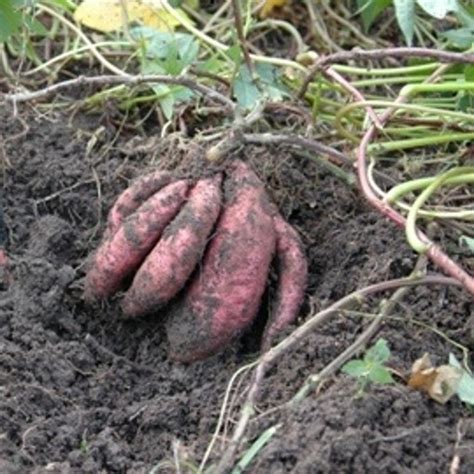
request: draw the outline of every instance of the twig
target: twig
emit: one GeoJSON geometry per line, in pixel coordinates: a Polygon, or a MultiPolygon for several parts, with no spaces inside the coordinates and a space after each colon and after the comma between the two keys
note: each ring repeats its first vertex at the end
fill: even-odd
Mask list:
{"type": "Polygon", "coordinates": [[[319,313],[310,317],[303,325],[299,327],[289,336],[262,356],[259,363],[254,372],[246,400],[242,408],[240,417],[236,427],[231,441],[227,449],[223,454],[214,474],[223,474],[227,472],[233,463],[251,417],[255,414],[255,408],[258,398],[261,384],[265,375],[280,357],[298,344],[317,327],[325,322],[333,315],[342,309],[351,305],[354,301],[359,303],[363,301],[369,296],[375,293],[424,284],[435,284],[461,286],[458,280],[440,275],[427,275],[420,278],[413,277],[389,280],[385,282],[375,284],[356,291],[346,296],[319,313]]]}
{"type": "MultiPolygon", "coordinates": [[[[310,392],[320,384],[322,380],[326,379],[332,375],[347,361],[363,349],[376,333],[379,329],[385,317],[388,316],[395,306],[405,295],[408,291],[410,287],[403,287],[396,290],[394,294],[389,299],[382,302],[380,310],[368,327],[360,334],[356,341],[334,359],[317,374],[309,376],[307,380],[303,386],[292,399],[289,404],[290,406],[296,404],[306,397],[309,392],[310,392]]],[[[426,258],[420,255],[409,278],[414,278],[421,273],[426,265],[426,258]]]]}
{"type": "Polygon", "coordinates": [[[305,0],[306,7],[308,11],[309,19],[310,30],[313,37],[317,40],[318,36],[323,40],[324,44],[328,46],[332,49],[338,51],[344,51],[336,42],[334,42],[325,29],[324,23],[320,24],[319,20],[319,16],[315,10],[315,5],[313,5],[313,0],[305,0]]]}
{"type": "Polygon", "coordinates": [[[208,459],[212,451],[224,421],[225,414],[230,396],[234,383],[239,376],[243,373],[249,370],[256,365],[257,361],[251,363],[239,368],[232,376],[226,389],[224,399],[221,408],[218,421],[211,440],[207,448],[199,467],[200,472],[203,472],[208,459]]]}
{"type": "Polygon", "coordinates": [[[326,68],[328,65],[353,60],[382,60],[388,57],[405,58],[418,57],[434,59],[446,63],[463,63],[474,64],[474,53],[459,53],[442,51],[425,48],[403,48],[393,48],[366,50],[362,50],[357,48],[350,51],[344,51],[321,57],[314,62],[309,71],[298,93],[298,97],[302,98],[306,92],[309,84],[314,78],[318,72],[326,68]]]}
{"type": "MultiPolygon", "coordinates": [[[[34,68],[24,72],[21,77],[26,77],[37,73],[45,69],[47,69],[52,65],[63,60],[79,55],[81,53],[88,52],[92,50],[92,46],[88,44],[86,46],[78,47],[75,49],[68,50],[54,57],[34,68]]],[[[111,46],[130,46],[130,43],[125,41],[103,41],[99,42],[93,43],[93,47],[97,49],[104,47],[111,46]]]]}
{"type": "Polygon", "coordinates": [[[232,0],[232,4],[234,16],[236,31],[237,35],[247,68],[253,78],[255,76],[255,72],[248,48],[243,28],[242,16],[241,11],[240,0],[232,0]]]}
{"type": "Polygon", "coordinates": [[[108,61],[99,51],[94,44],[78,27],[68,20],[63,16],[58,13],[53,9],[45,5],[41,4],[39,6],[41,9],[57,19],[77,34],[89,47],[92,53],[96,58],[105,68],[114,73],[120,76],[126,76],[127,73],[113,64],[108,61]]]}
{"type": "Polygon", "coordinates": [[[333,18],[336,22],[341,24],[343,29],[351,31],[357,39],[363,42],[367,45],[372,47],[377,46],[377,42],[361,33],[361,31],[356,27],[356,22],[348,20],[340,16],[335,12],[335,8],[328,4],[327,0],[324,0],[319,3],[322,7],[329,17],[333,18]]]}
{"type": "MultiPolygon", "coordinates": [[[[352,95],[356,100],[366,102],[364,95],[349,82],[345,78],[332,68],[329,68],[322,72],[323,74],[332,79],[340,85],[352,95]]],[[[367,105],[366,109],[369,116],[377,128],[382,128],[382,126],[377,115],[371,106],[367,105]]]]}
{"type": "Polygon", "coordinates": [[[297,48],[297,54],[302,53],[307,49],[307,47],[299,31],[290,23],[286,21],[268,18],[251,26],[253,30],[260,28],[266,27],[275,28],[280,28],[284,30],[290,34],[294,40],[296,44],[297,48]]]}
{"type": "Polygon", "coordinates": [[[3,100],[14,103],[29,101],[40,99],[69,88],[90,85],[100,86],[109,85],[124,85],[133,86],[145,83],[158,83],[184,86],[210,98],[218,101],[232,111],[235,109],[235,104],[227,97],[213,89],[203,85],[185,76],[172,77],[163,75],[127,75],[123,76],[109,75],[101,75],[99,76],[80,76],[76,78],[57,83],[34,92],[20,92],[13,94],[3,94],[3,100]]]}
{"type": "MultiPolygon", "coordinates": [[[[347,166],[354,167],[355,163],[349,156],[333,148],[312,139],[296,135],[274,134],[268,133],[256,134],[245,133],[241,136],[244,142],[250,144],[273,145],[278,145],[282,144],[297,147],[305,151],[310,151],[327,157],[327,163],[332,166],[326,166],[335,175],[344,180],[345,183],[352,187],[356,183],[356,179],[341,170],[337,173],[335,167],[347,166]]],[[[378,171],[374,171],[380,178],[392,185],[395,183],[382,173],[378,171]]]]}
{"type": "Polygon", "coordinates": [[[315,152],[329,157],[330,161],[331,161],[338,165],[354,165],[354,160],[350,159],[347,155],[333,148],[311,139],[296,135],[274,134],[268,133],[256,134],[252,134],[243,134],[243,139],[246,143],[267,145],[271,144],[274,145],[283,144],[295,146],[308,150],[309,149],[315,152]]]}
{"type": "MultiPolygon", "coordinates": [[[[218,50],[218,51],[227,52],[229,48],[228,46],[218,41],[204,33],[203,31],[196,28],[189,22],[184,20],[169,4],[169,0],[161,0],[161,4],[168,14],[176,20],[181,26],[194,35],[203,42],[218,50]]],[[[267,63],[275,65],[275,66],[288,67],[302,71],[306,73],[307,72],[307,68],[295,61],[275,57],[271,57],[263,55],[250,54],[250,58],[254,61],[262,63],[267,63]]]]}

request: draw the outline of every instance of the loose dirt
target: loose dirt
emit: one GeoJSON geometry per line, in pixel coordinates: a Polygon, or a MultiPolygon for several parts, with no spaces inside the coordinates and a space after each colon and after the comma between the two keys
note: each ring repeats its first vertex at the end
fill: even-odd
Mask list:
{"type": "MultiPolygon", "coordinates": [[[[86,258],[98,243],[111,202],[132,178],[150,170],[150,156],[129,143],[147,143],[154,133],[123,132],[113,146],[106,146],[119,130],[94,115],[42,115],[23,107],[15,119],[11,110],[0,111],[3,200],[13,283],[0,291],[0,473],[147,473],[162,460],[172,460],[178,441],[180,455],[195,463],[201,459],[213,433],[229,379],[238,368],[255,358],[263,325],[258,323],[239,341],[215,357],[188,366],[168,359],[161,313],[133,321],[122,320],[118,299],[102,305],[86,305],[82,297],[86,258]]],[[[284,357],[266,380],[262,395],[262,416],[251,425],[250,436],[256,436],[267,426],[282,422],[280,429],[252,464],[248,472],[299,473],[337,472],[446,473],[458,455],[460,473],[474,473],[474,422],[468,410],[456,399],[443,406],[408,388],[399,378],[394,386],[372,387],[364,398],[355,398],[356,382],[340,374],[289,412],[276,410],[265,415],[265,410],[283,404],[297,391],[307,376],[320,370],[352,342],[369,321],[356,313],[337,317],[309,336],[304,344],[284,357]]],[[[358,194],[308,159],[299,158],[286,149],[249,147],[239,154],[256,168],[284,215],[302,234],[311,266],[308,299],[299,321],[358,287],[408,274],[417,258],[408,248],[400,231],[367,207],[358,194]]],[[[404,373],[423,352],[430,352],[434,363],[446,363],[449,352],[462,356],[447,338],[467,346],[470,342],[468,320],[473,310],[470,298],[458,288],[416,288],[397,308],[394,319],[388,319],[377,337],[385,337],[392,351],[390,366],[404,373]]],[[[265,316],[273,294],[273,287],[266,294],[261,314],[265,316]]]]}

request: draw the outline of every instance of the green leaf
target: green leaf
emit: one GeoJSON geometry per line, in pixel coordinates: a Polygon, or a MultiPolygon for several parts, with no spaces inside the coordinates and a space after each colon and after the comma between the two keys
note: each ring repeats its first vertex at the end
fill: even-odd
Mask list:
{"type": "Polygon", "coordinates": [[[457,0],[417,0],[418,5],[427,13],[434,18],[441,19],[445,18],[448,12],[458,12],[459,6],[457,0]]]}
{"type": "Polygon", "coordinates": [[[459,5],[458,12],[457,10],[456,15],[459,21],[466,27],[470,28],[474,28],[474,4],[471,8],[466,8],[461,5],[459,5]]]}
{"type": "Polygon", "coordinates": [[[255,65],[256,78],[253,78],[246,65],[243,63],[238,72],[234,81],[234,94],[240,106],[244,109],[251,109],[255,107],[258,102],[267,99],[271,99],[277,101],[282,99],[287,93],[285,87],[280,83],[278,70],[274,67],[268,64],[259,64],[255,65]]]}
{"type": "Polygon", "coordinates": [[[368,375],[369,380],[375,383],[382,384],[387,384],[394,383],[394,379],[393,379],[391,374],[387,368],[378,365],[373,367],[368,375]]]}
{"type": "Polygon", "coordinates": [[[182,68],[189,66],[193,64],[197,58],[199,50],[199,44],[196,40],[192,39],[185,48],[182,48],[179,52],[181,58],[182,68]]]}
{"type": "Polygon", "coordinates": [[[468,113],[474,109],[474,94],[470,93],[465,93],[459,97],[457,101],[456,108],[458,110],[465,113],[468,113]]]}
{"type": "Polygon", "coordinates": [[[198,66],[198,71],[202,71],[210,73],[216,73],[220,72],[223,68],[225,64],[222,60],[220,60],[216,54],[198,66]]]}
{"type": "Polygon", "coordinates": [[[365,361],[376,365],[380,365],[387,361],[390,357],[390,351],[386,339],[380,338],[376,343],[376,344],[366,351],[364,358],[365,361]]]}
{"type": "Polygon", "coordinates": [[[463,402],[474,406],[474,377],[467,372],[462,366],[453,354],[449,353],[449,365],[453,366],[462,370],[462,376],[457,388],[456,392],[459,397],[463,402]]]}
{"type": "Polygon", "coordinates": [[[269,64],[260,63],[256,65],[256,71],[260,79],[260,83],[264,85],[264,92],[267,97],[277,101],[282,99],[285,95],[289,95],[287,90],[280,81],[279,70],[275,67],[269,64]]]}
{"type": "Polygon", "coordinates": [[[197,58],[199,50],[199,43],[191,34],[163,32],[149,27],[136,27],[131,29],[132,37],[145,43],[145,56],[149,62],[153,60],[160,65],[164,72],[173,75],[178,75],[187,67],[194,63],[197,58]]]}
{"type": "Polygon", "coordinates": [[[465,235],[462,235],[459,239],[459,246],[468,250],[470,254],[474,254],[474,238],[469,237],[465,235]]]}
{"type": "Polygon", "coordinates": [[[24,21],[25,26],[33,33],[38,36],[40,36],[44,37],[48,36],[49,32],[44,26],[42,23],[37,20],[32,16],[25,16],[24,21]]]}
{"type": "Polygon", "coordinates": [[[163,97],[159,99],[160,106],[166,119],[169,120],[172,118],[175,101],[174,95],[171,93],[169,93],[163,97]]]}
{"type": "Polygon", "coordinates": [[[248,467],[252,461],[275,434],[280,427],[281,429],[281,424],[278,424],[269,428],[262,433],[254,442],[248,450],[246,451],[241,459],[234,468],[230,474],[239,474],[245,472],[248,467]]]}
{"type": "Polygon", "coordinates": [[[474,27],[465,27],[463,28],[453,29],[442,32],[440,35],[448,40],[450,43],[459,48],[464,49],[470,48],[471,45],[474,41],[474,27]]]}
{"type": "Polygon", "coordinates": [[[466,82],[474,82],[474,65],[466,65],[464,68],[464,77],[466,82]]]}
{"type": "Polygon", "coordinates": [[[241,64],[241,49],[239,44],[236,44],[231,47],[227,49],[225,53],[229,58],[232,62],[238,66],[241,64]]]}
{"type": "Polygon", "coordinates": [[[366,31],[367,33],[371,26],[379,16],[386,8],[392,4],[392,0],[357,0],[358,9],[360,13],[365,32],[366,31]]]}
{"type": "Polygon", "coordinates": [[[164,74],[164,69],[160,64],[155,61],[150,61],[146,60],[142,63],[141,68],[141,73],[145,75],[152,74],[161,75],[159,74],[164,74]]]}
{"type": "Polygon", "coordinates": [[[415,13],[415,0],[393,0],[395,8],[396,16],[398,24],[405,38],[407,45],[411,46],[413,38],[414,31],[415,13]]]}
{"type": "Polygon", "coordinates": [[[346,363],[341,369],[342,372],[348,375],[358,378],[363,377],[369,375],[370,369],[366,363],[362,360],[356,359],[358,360],[353,360],[346,363]]]}
{"type": "Polygon", "coordinates": [[[0,3],[0,42],[8,41],[8,38],[19,30],[22,24],[22,13],[17,7],[12,0],[2,0],[0,3]]]}
{"type": "Polygon", "coordinates": [[[239,70],[234,82],[234,94],[240,106],[245,109],[250,109],[254,107],[259,100],[261,96],[260,92],[257,86],[254,82],[252,78],[251,74],[246,65],[242,65],[242,66],[239,70]]]}

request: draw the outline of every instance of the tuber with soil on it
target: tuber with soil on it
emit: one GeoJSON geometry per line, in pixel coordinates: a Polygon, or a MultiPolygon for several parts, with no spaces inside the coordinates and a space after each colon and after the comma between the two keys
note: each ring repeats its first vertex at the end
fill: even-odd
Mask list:
{"type": "Polygon", "coordinates": [[[107,221],[107,233],[114,234],[126,218],[134,212],[142,204],[154,194],[159,191],[165,186],[171,183],[173,177],[171,173],[164,171],[156,171],[139,178],[128,188],[122,192],[115,202],[109,213],[107,221]]]}
{"type": "Polygon", "coordinates": [[[276,235],[276,250],[278,261],[278,274],[279,280],[277,290],[276,302],[264,332],[262,343],[262,347],[265,351],[269,349],[273,338],[294,320],[303,301],[308,278],[308,269],[302,242],[296,230],[285,221],[280,214],[276,214],[273,219],[274,227],[276,235]]]}
{"type": "Polygon", "coordinates": [[[170,184],[153,195],[138,208],[136,212],[127,217],[115,232],[109,235],[98,250],[94,258],[94,263],[86,278],[86,286],[85,295],[87,301],[96,298],[107,298],[116,292],[125,278],[134,272],[140,265],[149,252],[158,241],[162,232],[177,213],[185,200],[190,183],[184,179],[170,184]]]}
{"type": "Polygon", "coordinates": [[[222,179],[221,174],[211,178],[199,180],[189,195],[188,201],[184,204],[179,213],[164,231],[160,240],[146,258],[134,277],[131,287],[126,293],[122,305],[122,309],[127,316],[137,316],[152,312],[170,301],[183,287],[193,271],[199,263],[214,225],[220,212],[222,199],[220,187],[222,179]]]}
{"type": "Polygon", "coordinates": [[[274,337],[297,317],[307,284],[307,263],[298,233],[283,218],[271,202],[262,182],[246,163],[234,159],[223,172],[195,181],[174,178],[168,172],[156,172],[139,179],[120,195],[109,213],[106,232],[102,242],[92,258],[86,278],[85,300],[106,299],[121,290],[126,290],[121,306],[126,317],[136,317],[151,313],[169,304],[165,326],[172,359],[190,362],[213,355],[241,335],[256,318],[267,283],[272,260],[276,256],[279,278],[275,308],[266,326],[262,343],[263,350],[269,349],[274,337]]]}
{"type": "Polygon", "coordinates": [[[184,362],[200,359],[210,355],[226,345],[248,327],[257,313],[266,284],[268,271],[275,248],[275,234],[271,207],[263,185],[253,172],[241,162],[236,164],[226,182],[226,205],[219,220],[214,237],[210,243],[203,261],[202,268],[194,277],[182,300],[172,312],[166,323],[167,334],[171,349],[171,357],[184,362]]]}

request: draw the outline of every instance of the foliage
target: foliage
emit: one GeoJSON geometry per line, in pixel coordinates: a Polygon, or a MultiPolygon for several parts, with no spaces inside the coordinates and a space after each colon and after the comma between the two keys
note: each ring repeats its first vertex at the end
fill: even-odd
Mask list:
{"type": "MultiPolygon", "coordinates": [[[[103,32],[110,32],[120,30],[126,24],[132,24],[136,22],[160,31],[173,31],[181,22],[164,9],[160,0],[149,0],[145,2],[141,0],[129,0],[125,3],[119,2],[115,0],[83,0],[74,13],[74,17],[76,21],[90,28],[103,32]],[[126,4],[126,11],[123,9],[126,4]]],[[[174,11],[181,17],[183,21],[189,21],[187,16],[180,8],[174,11]]]]}
{"type": "Polygon", "coordinates": [[[463,27],[446,31],[440,35],[459,48],[468,48],[474,40],[474,16],[470,10],[462,6],[458,0],[358,0],[358,6],[364,27],[367,32],[372,25],[386,9],[388,7],[393,6],[398,24],[408,45],[412,45],[417,19],[422,11],[437,20],[443,20],[449,13],[454,13],[463,27]]]}
{"type": "MultiPolygon", "coordinates": [[[[153,28],[144,26],[131,29],[131,36],[141,42],[141,72],[144,74],[165,74],[173,76],[177,76],[190,66],[196,62],[199,51],[199,44],[192,35],[181,33],[173,33],[163,32],[153,28]]],[[[181,86],[170,86],[162,84],[157,84],[152,86],[164,114],[167,119],[171,118],[176,103],[182,102],[190,99],[194,95],[190,90],[181,86]]]]}
{"type": "Polygon", "coordinates": [[[461,401],[462,401],[474,408],[474,379],[473,375],[466,370],[456,358],[453,354],[449,354],[449,364],[452,366],[462,370],[462,376],[457,388],[456,392],[461,401]]]}
{"type": "Polygon", "coordinates": [[[278,69],[268,64],[258,64],[255,68],[255,76],[252,76],[246,65],[241,64],[233,84],[235,97],[240,106],[244,109],[253,109],[260,102],[267,100],[273,100],[277,101],[288,95],[288,91],[280,82],[278,69]]]}
{"type": "Polygon", "coordinates": [[[394,382],[390,370],[384,366],[390,357],[390,350],[386,340],[381,338],[372,347],[367,350],[362,359],[356,359],[348,362],[341,368],[342,372],[357,379],[359,385],[360,393],[365,391],[370,383],[383,384],[390,384],[394,382]]]}
{"type": "Polygon", "coordinates": [[[0,3],[0,42],[4,42],[12,35],[19,31],[23,22],[23,9],[26,4],[26,0],[5,0],[0,3]]]}

